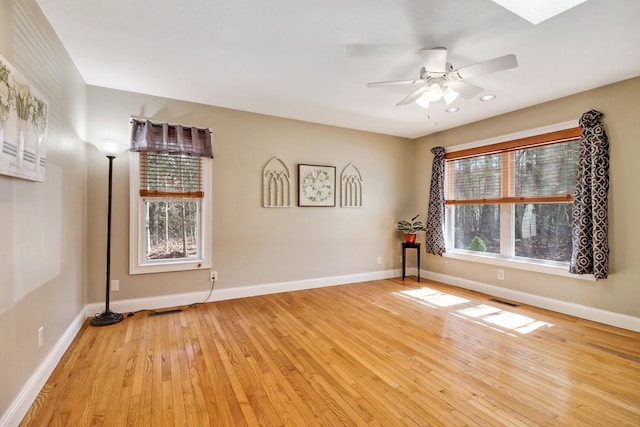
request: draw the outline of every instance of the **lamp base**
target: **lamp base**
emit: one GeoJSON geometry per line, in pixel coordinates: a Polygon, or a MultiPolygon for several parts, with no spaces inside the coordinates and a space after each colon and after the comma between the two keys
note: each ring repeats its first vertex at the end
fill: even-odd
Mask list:
{"type": "Polygon", "coordinates": [[[93,326],[105,326],[110,325],[121,322],[124,318],[123,314],[112,312],[111,310],[107,310],[102,313],[95,316],[91,319],[90,324],[93,326]]]}

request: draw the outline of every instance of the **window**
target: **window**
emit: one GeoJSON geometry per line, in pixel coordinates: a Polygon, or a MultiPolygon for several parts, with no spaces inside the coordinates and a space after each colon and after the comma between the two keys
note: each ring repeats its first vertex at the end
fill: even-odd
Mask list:
{"type": "MultiPolygon", "coordinates": [[[[151,151],[144,147],[137,152],[132,153],[131,161],[130,200],[131,217],[130,232],[130,274],[148,273],[206,268],[211,266],[211,250],[209,226],[211,214],[211,160],[205,157],[198,156],[170,147],[171,152],[157,145],[153,148],[160,151],[151,151]]],[[[164,133],[164,137],[176,142],[175,129],[169,125],[169,131],[164,133]]],[[[132,130],[132,141],[154,137],[147,134],[143,137],[139,137],[132,130]]],[[[146,121],[142,126],[163,126],[146,121]]]]}
{"type": "Polygon", "coordinates": [[[571,256],[571,212],[581,130],[579,127],[463,150],[447,152],[445,156],[445,201],[447,208],[447,246],[451,251],[519,259],[531,262],[554,263],[568,263],[571,256]]]}

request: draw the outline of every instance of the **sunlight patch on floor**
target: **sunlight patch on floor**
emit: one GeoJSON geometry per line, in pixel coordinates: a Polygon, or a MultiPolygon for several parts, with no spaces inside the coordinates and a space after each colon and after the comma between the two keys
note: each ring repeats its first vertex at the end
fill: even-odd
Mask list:
{"type": "Polygon", "coordinates": [[[480,317],[485,316],[490,314],[494,314],[501,311],[501,309],[483,304],[478,306],[460,310],[458,311],[466,316],[473,317],[480,317]]]}
{"type": "Polygon", "coordinates": [[[446,307],[469,302],[469,300],[449,294],[427,288],[421,288],[419,289],[415,289],[399,292],[402,294],[434,304],[441,307],[446,307]]]}
{"type": "Polygon", "coordinates": [[[475,304],[467,307],[461,308],[455,312],[449,312],[449,314],[456,316],[507,334],[511,336],[517,336],[509,331],[514,331],[520,334],[527,334],[544,327],[552,327],[553,325],[549,323],[534,319],[530,317],[508,311],[504,309],[485,304],[476,304],[467,299],[428,288],[425,287],[417,289],[412,289],[393,293],[396,295],[410,299],[433,308],[444,307],[450,307],[463,304],[475,304]]]}

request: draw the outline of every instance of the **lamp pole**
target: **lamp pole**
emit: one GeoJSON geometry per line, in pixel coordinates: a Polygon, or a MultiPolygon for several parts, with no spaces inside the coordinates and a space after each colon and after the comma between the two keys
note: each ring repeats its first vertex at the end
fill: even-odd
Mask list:
{"type": "Polygon", "coordinates": [[[111,251],[111,231],[112,209],[112,177],[113,161],[116,156],[110,155],[106,155],[109,160],[108,185],[108,204],[107,227],[106,269],[106,287],[105,310],[101,313],[93,317],[90,322],[92,326],[104,326],[114,324],[121,321],[125,318],[122,314],[111,311],[109,306],[110,300],[110,273],[111,251]]]}

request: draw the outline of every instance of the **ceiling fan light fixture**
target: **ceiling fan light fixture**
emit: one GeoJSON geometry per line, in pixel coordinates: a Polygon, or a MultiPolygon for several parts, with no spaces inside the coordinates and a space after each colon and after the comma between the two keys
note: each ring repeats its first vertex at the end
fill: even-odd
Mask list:
{"type": "Polygon", "coordinates": [[[426,95],[426,92],[425,92],[415,101],[419,106],[428,110],[430,102],[426,95]]]}
{"type": "Polygon", "coordinates": [[[441,99],[443,95],[443,91],[439,83],[432,83],[425,92],[424,95],[429,101],[430,102],[436,102],[441,99]]]}
{"type": "Polygon", "coordinates": [[[447,105],[451,104],[451,103],[457,99],[460,94],[456,91],[449,87],[447,87],[444,91],[442,96],[443,96],[447,105]]]}
{"type": "Polygon", "coordinates": [[[446,86],[443,90],[443,86],[439,83],[432,83],[415,102],[423,108],[428,109],[430,104],[430,103],[439,101],[439,100],[444,98],[447,105],[451,104],[460,94],[456,91],[446,86]]]}

